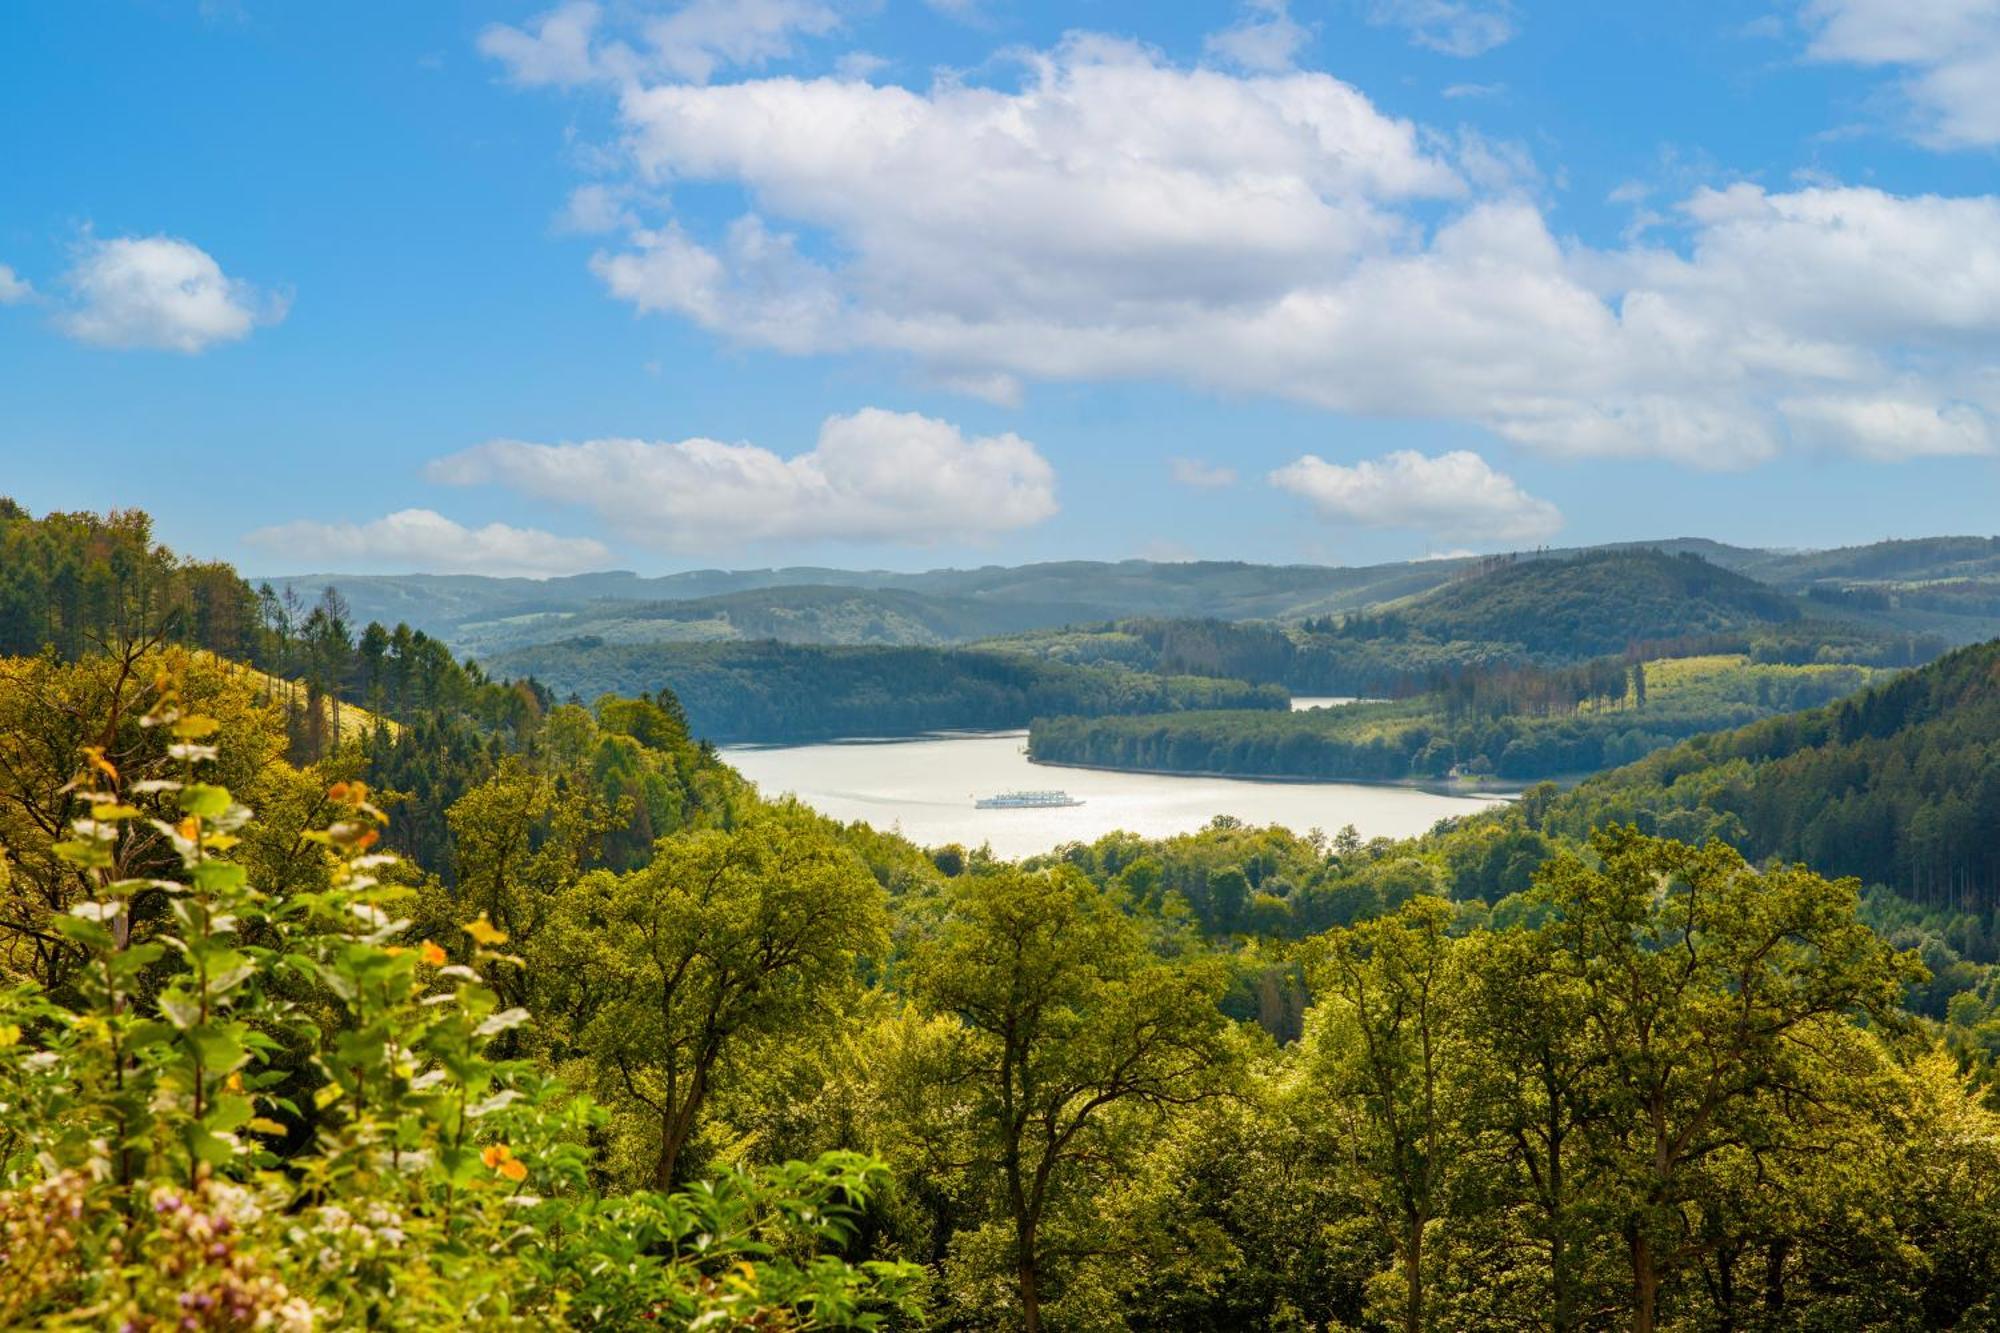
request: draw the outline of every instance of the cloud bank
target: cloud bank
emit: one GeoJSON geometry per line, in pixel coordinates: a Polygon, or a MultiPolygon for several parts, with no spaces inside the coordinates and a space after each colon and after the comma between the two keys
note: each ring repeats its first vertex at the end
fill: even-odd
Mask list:
{"type": "Polygon", "coordinates": [[[607,546],[593,539],[561,537],[544,531],[493,523],[471,529],[428,509],[411,508],[365,523],[331,523],[299,521],[253,531],[244,540],[278,559],[319,567],[543,577],[604,568],[612,558],[607,546]]]}
{"type": "MultiPolygon", "coordinates": [[[[1035,382],[1162,379],[1216,391],[1274,396],[1349,414],[1460,419],[1552,456],[1665,458],[1714,469],[1752,465],[1789,450],[1837,450],[1881,459],[1992,450],[2000,390],[2000,199],[1909,195],[1843,185],[1698,191],[1663,209],[1660,225],[1619,248],[1595,248],[1558,234],[1520,184],[1534,169],[1517,148],[1433,131],[1382,112],[1360,90],[1322,73],[1177,66],[1147,47],[1086,34],[1024,56],[1020,85],[994,88],[947,78],[922,91],[846,78],[759,77],[709,85],[599,72],[616,99],[623,186],[658,201],[687,186],[733,186],[749,203],[716,228],[657,213],[616,230],[590,263],[609,292],[641,311],[684,319],[735,343],[802,355],[868,351],[909,358],[930,381],[1008,404],[1035,382]]],[[[1379,11],[1419,27],[1482,14],[1495,35],[1507,9],[1412,2],[1379,11]]]]}
{"type": "Polygon", "coordinates": [[[951,422],[871,408],[824,421],[813,450],[787,458],[757,445],[701,439],[658,442],[615,438],[557,445],[498,440],[440,459],[427,469],[431,480],[458,485],[498,485],[539,500],[585,508],[634,541],[669,551],[702,551],[768,542],[833,541],[924,545],[979,540],[1038,523],[1056,513],[1053,470],[1032,444],[1011,433],[969,439],[951,422]]]}

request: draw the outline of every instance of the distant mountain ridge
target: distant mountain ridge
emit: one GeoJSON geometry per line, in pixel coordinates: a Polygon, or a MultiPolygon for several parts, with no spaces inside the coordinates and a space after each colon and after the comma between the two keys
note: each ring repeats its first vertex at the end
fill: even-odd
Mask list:
{"type": "Polygon", "coordinates": [[[785,642],[871,643],[934,646],[1074,624],[1137,618],[1295,622],[1403,602],[1502,566],[1606,552],[1643,550],[1691,555],[1780,591],[1816,596],[1821,611],[1884,629],[1928,633],[1959,643],[2000,635],[2000,538],[1937,537],[1821,551],[1763,551],[1694,537],[1523,553],[1504,563],[1470,557],[1350,567],[1233,562],[1075,561],[908,572],[811,567],[694,571],[651,577],[617,570],[542,580],[464,575],[307,575],[261,580],[311,596],[328,584],[340,589],[359,621],[406,622],[468,653],[486,655],[583,636],[618,644],[775,638],[785,642]]]}

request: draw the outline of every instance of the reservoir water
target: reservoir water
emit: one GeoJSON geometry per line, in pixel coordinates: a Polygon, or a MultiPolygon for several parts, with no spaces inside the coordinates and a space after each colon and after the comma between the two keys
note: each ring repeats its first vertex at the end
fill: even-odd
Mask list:
{"type": "Polygon", "coordinates": [[[1298,783],[1114,772],[1030,764],[1025,752],[1026,732],[1021,731],[874,741],[859,740],[795,746],[727,747],[723,756],[769,797],[789,793],[829,817],[897,830],[921,845],[988,843],[1000,857],[1018,858],[1122,829],[1155,838],[1196,830],[1220,813],[1257,825],[1277,823],[1301,832],[1317,827],[1330,833],[1352,823],[1363,837],[1416,835],[1444,817],[1466,814],[1499,803],[1501,795],[1460,796],[1397,786],[1337,783],[1298,783]],[[1076,807],[975,810],[975,798],[1013,790],[1062,788],[1085,803],[1076,807]]]}

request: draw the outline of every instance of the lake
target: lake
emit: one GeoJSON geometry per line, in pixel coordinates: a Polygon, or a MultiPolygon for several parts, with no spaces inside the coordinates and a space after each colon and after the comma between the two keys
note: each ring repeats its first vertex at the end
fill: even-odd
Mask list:
{"type": "Polygon", "coordinates": [[[1501,795],[1461,796],[1397,786],[1341,783],[1298,783],[1114,772],[1030,764],[1025,752],[1026,731],[872,741],[860,740],[806,745],[725,747],[722,756],[770,797],[790,793],[827,816],[897,830],[921,845],[988,843],[1000,857],[1019,858],[1121,829],[1156,838],[1196,830],[1220,813],[1257,825],[1276,823],[1302,832],[1317,826],[1330,834],[1352,823],[1363,837],[1416,835],[1444,817],[1467,814],[1501,802],[1501,795]],[[974,799],[1013,789],[1063,789],[1086,804],[1052,809],[974,809],[974,799]]]}

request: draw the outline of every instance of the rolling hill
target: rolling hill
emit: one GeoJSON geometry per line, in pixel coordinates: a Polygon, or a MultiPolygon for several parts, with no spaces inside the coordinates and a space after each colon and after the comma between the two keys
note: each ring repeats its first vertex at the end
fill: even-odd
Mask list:
{"type": "Polygon", "coordinates": [[[1285,691],[1236,681],[1083,667],[968,649],[784,644],[770,641],[619,645],[585,639],[519,649],[494,660],[496,674],[534,677],[557,693],[590,700],[607,693],[641,696],[667,687],[678,697],[694,734],[715,742],[777,742],[841,737],[915,735],[938,729],[1019,729],[1041,714],[1145,714],[1193,709],[1284,710],[1288,702],[1285,691]]]}
{"type": "Polygon", "coordinates": [[[1702,736],[1587,781],[1554,801],[1545,817],[1548,828],[1578,833],[1605,822],[1631,822],[1680,838],[1723,837],[1753,856],[1803,861],[1820,871],[1885,884],[1921,904],[1981,914],[1992,927],[2000,901],[2000,693],[2000,642],[1967,647],[1839,703],[1702,736]]]}

